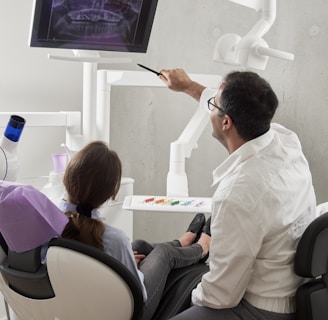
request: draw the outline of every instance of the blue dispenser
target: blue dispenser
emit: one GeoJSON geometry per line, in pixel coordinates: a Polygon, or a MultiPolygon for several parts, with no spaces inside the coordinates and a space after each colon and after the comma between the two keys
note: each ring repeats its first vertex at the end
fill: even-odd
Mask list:
{"type": "Polygon", "coordinates": [[[16,115],[11,115],[4,133],[0,138],[0,180],[16,181],[19,168],[19,161],[17,151],[17,145],[26,122],[25,119],[20,116],[16,115]]]}

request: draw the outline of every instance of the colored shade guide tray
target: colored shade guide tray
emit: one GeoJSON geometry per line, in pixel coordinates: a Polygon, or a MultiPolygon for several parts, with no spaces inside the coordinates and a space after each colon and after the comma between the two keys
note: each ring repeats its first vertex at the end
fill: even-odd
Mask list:
{"type": "Polygon", "coordinates": [[[126,196],[123,205],[123,209],[137,211],[142,211],[181,212],[198,212],[211,213],[211,205],[212,203],[211,198],[199,197],[177,197],[141,195],[126,196]]]}

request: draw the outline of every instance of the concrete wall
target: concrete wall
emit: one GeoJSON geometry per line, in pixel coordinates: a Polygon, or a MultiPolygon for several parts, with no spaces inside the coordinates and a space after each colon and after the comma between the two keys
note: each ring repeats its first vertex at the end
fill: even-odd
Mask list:
{"type": "MultiPolygon", "coordinates": [[[[328,129],[327,122],[328,62],[327,58],[328,6],[325,0],[306,1],[302,0],[277,0],[277,17],[274,25],[265,37],[271,47],[295,53],[295,61],[291,62],[270,58],[266,71],[258,72],[270,82],[280,98],[280,107],[274,120],[292,129],[298,134],[311,167],[318,203],[328,201],[328,163],[326,159],[328,129]]],[[[165,195],[169,156],[169,144],[178,137],[197,105],[191,98],[165,89],[153,88],[116,88],[112,90],[111,145],[119,153],[124,165],[124,175],[135,179],[135,194],[165,195]]],[[[82,67],[81,63],[47,60],[47,53],[60,53],[54,50],[28,48],[27,44],[32,6],[32,0],[0,1],[0,32],[1,38],[0,61],[0,111],[42,111],[81,110],[82,100],[82,67]]],[[[142,63],[155,69],[181,67],[192,73],[224,74],[233,68],[212,61],[212,53],[215,42],[220,35],[231,32],[244,35],[257,20],[260,15],[253,10],[224,0],[159,0],[158,8],[147,54],[129,54],[133,62],[123,65],[103,67],[137,70],[136,63],[142,63]]],[[[51,167],[50,153],[58,151],[64,138],[63,131],[48,128],[38,129],[26,128],[20,146],[22,164],[21,177],[47,175],[51,167]]],[[[199,148],[194,151],[187,165],[191,196],[211,196],[211,172],[228,154],[211,136],[211,128],[209,124],[199,142],[199,148]]],[[[154,214],[138,212],[135,216],[134,235],[151,241],[171,239],[184,231],[193,215],[187,214],[154,214]]],[[[112,53],[112,57],[126,57],[126,54],[112,53]]]]}

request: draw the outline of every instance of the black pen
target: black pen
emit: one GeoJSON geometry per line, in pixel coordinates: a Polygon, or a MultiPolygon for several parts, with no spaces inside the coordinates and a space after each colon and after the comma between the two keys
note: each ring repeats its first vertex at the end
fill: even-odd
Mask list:
{"type": "Polygon", "coordinates": [[[143,68],[149,71],[154,73],[158,76],[163,75],[161,73],[147,67],[141,64],[136,64],[139,66],[142,68],[143,68]]]}

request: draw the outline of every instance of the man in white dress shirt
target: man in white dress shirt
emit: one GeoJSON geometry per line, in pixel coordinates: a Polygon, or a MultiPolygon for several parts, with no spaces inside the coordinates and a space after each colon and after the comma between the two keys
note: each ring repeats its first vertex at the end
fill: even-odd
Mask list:
{"type": "Polygon", "coordinates": [[[226,148],[229,154],[228,158],[213,171],[214,184],[217,188],[213,196],[211,231],[212,235],[209,260],[210,271],[203,276],[202,280],[192,294],[192,307],[172,319],[179,320],[191,319],[224,320],[294,319],[295,305],[295,291],[302,281],[293,271],[294,254],[300,237],[307,226],[315,217],[316,200],[308,163],[302,152],[301,146],[296,134],[280,125],[271,122],[278,105],[278,99],[268,82],[255,73],[247,71],[229,73],[216,91],[191,80],[183,69],[161,70],[160,77],[170,89],[188,94],[200,102],[200,108],[208,108],[213,129],[212,135],[226,148]]]}

